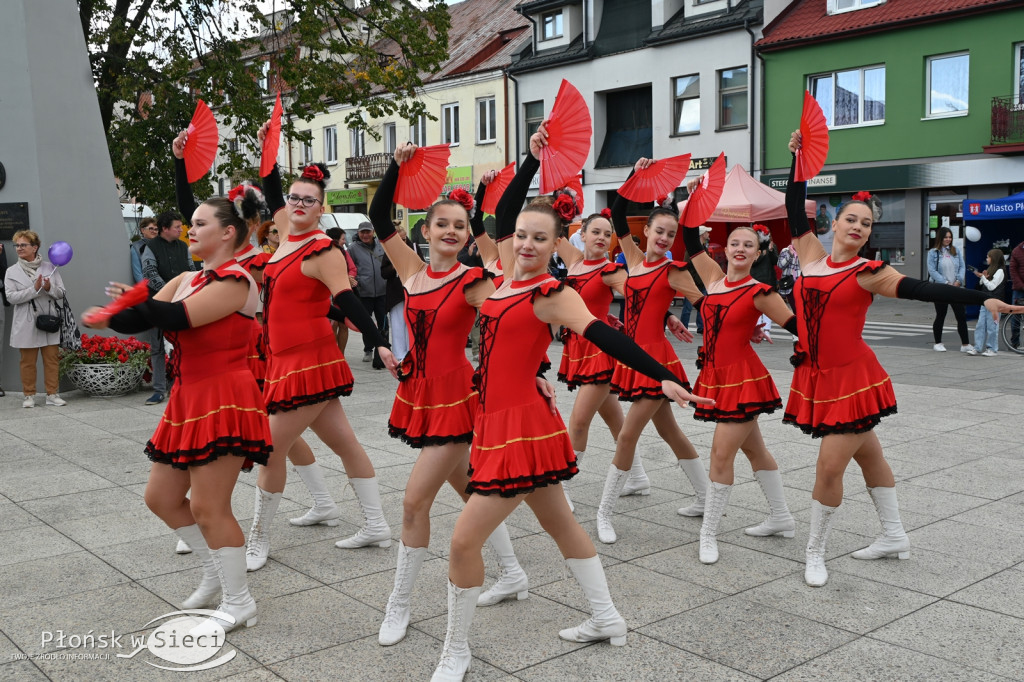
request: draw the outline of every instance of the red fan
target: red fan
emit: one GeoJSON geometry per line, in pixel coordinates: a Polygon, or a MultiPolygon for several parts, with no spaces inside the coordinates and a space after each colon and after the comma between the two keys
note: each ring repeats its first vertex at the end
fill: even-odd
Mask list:
{"type": "Polygon", "coordinates": [[[620,195],[632,201],[642,203],[654,201],[659,202],[670,192],[677,188],[688,171],[691,155],[685,154],[680,156],[670,157],[656,161],[647,168],[637,171],[617,190],[620,195]]]}
{"type": "Polygon", "coordinates": [[[592,132],[592,124],[588,107],[579,91],[567,81],[563,79],[553,107],[545,123],[548,134],[548,144],[541,150],[540,190],[541,194],[549,194],[558,189],[567,185],[581,170],[590,152],[592,132]]]}
{"type": "Polygon", "coordinates": [[[217,124],[211,111],[204,101],[199,100],[192,119],[187,130],[187,137],[183,152],[183,156],[186,168],[188,182],[192,183],[197,181],[210,170],[217,153],[219,141],[219,134],[217,124]]]}
{"type": "Polygon", "coordinates": [[[116,299],[99,310],[91,314],[83,316],[83,320],[87,325],[91,325],[107,319],[118,313],[147,300],[149,295],[148,284],[148,280],[143,280],[121,295],[116,299]]]}
{"type": "Polygon", "coordinates": [[[829,136],[827,122],[821,107],[808,91],[805,92],[800,128],[802,143],[801,148],[797,150],[794,180],[798,182],[804,182],[816,176],[825,164],[829,147],[829,136]]]}
{"type": "Polygon", "coordinates": [[[509,164],[499,172],[498,176],[486,187],[483,201],[480,208],[484,214],[494,215],[499,200],[515,174],[515,162],[509,164]]]}
{"type": "Polygon", "coordinates": [[[690,195],[682,211],[679,222],[686,227],[697,227],[705,223],[714,211],[722,194],[724,189],[726,173],[724,152],[722,152],[703,176],[698,184],[690,195]]]}
{"type": "Polygon", "coordinates": [[[260,168],[260,176],[265,177],[270,174],[276,161],[279,148],[282,110],[281,99],[280,93],[278,93],[276,99],[272,112],[270,124],[266,136],[263,141],[260,168]]]}
{"type": "Polygon", "coordinates": [[[411,209],[419,209],[431,206],[437,199],[447,179],[447,169],[450,157],[449,144],[417,148],[412,157],[399,166],[399,179],[394,199],[396,203],[411,209]]]}

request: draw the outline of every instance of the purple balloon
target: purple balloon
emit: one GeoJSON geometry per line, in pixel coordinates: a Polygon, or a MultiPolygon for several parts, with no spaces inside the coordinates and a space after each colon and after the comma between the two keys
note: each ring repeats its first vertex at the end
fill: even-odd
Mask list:
{"type": "Polygon", "coordinates": [[[63,241],[59,241],[52,244],[48,250],[48,258],[51,263],[56,266],[61,266],[65,265],[71,261],[73,256],[73,250],[70,244],[63,241]]]}

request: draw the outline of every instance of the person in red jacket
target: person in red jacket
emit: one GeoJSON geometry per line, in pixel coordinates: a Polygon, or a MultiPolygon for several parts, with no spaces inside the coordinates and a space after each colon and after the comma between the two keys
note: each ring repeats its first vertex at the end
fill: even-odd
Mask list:
{"type": "MultiPolygon", "coordinates": [[[[1012,304],[1017,305],[1024,304],[1024,242],[1020,242],[1011,252],[1009,259],[1009,268],[1012,290],[1012,304]]],[[[1010,320],[1011,328],[1011,345],[1015,348],[1020,347],[1020,325],[1019,318],[1015,317],[1010,320]]]]}

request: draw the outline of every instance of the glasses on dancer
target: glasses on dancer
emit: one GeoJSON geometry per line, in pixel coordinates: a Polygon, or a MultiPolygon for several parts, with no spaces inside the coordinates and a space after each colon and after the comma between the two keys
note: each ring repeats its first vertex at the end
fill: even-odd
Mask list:
{"type": "Polygon", "coordinates": [[[293,194],[288,194],[283,197],[288,203],[294,206],[312,207],[317,203],[323,203],[319,199],[312,197],[293,194]]]}

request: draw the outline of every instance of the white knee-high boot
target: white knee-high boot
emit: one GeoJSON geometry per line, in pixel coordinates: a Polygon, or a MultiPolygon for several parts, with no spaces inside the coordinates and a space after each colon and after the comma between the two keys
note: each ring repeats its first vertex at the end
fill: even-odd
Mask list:
{"type": "Polygon", "coordinates": [[[246,546],[245,557],[248,570],[253,571],[260,569],[266,564],[270,549],[269,528],[280,502],[282,493],[270,493],[260,488],[256,488],[255,511],[246,546]]]}
{"type": "Polygon", "coordinates": [[[812,500],[811,513],[811,526],[805,556],[806,561],[805,570],[805,581],[808,586],[819,587],[825,585],[828,580],[828,573],[825,564],[825,552],[828,535],[831,529],[834,514],[838,508],[823,505],[816,500],[812,500]]]}
{"type": "Polygon", "coordinates": [[[883,532],[870,546],[852,553],[853,558],[867,560],[871,560],[895,556],[901,560],[909,558],[910,543],[900,519],[898,504],[895,487],[875,487],[868,490],[876,508],[883,532]]]}
{"type": "Polygon", "coordinates": [[[600,558],[596,556],[584,559],[565,559],[566,564],[582,588],[591,608],[592,616],[579,626],[561,630],[558,635],[564,640],[576,642],[589,642],[607,640],[614,646],[623,646],[626,642],[627,625],[612,602],[600,558]]]}
{"type": "Polygon", "coordinates": [[[601,543],[610,544],[616,542],[617,536],[611,522],[616,502],[630,472],[618,469],[615,465],[611,464],[608,471],[597,514],[597,522],[598,536],[601,543]]]}
{"type": "Polygon", "coordinates": [[[780,471],[776,469],[755,471],[754,476],[758,481],[769,504],[770,514],[761,524],[744,530],[745,534],[752,536],[767,536],[779,534],[786,538],[791,538],[795,536],[795,522],[788,508],[785,498],[780,471]]]}
{"type": "Polygon", "coordinates": [[[518,561],[513,548],[506,524],[502,522],[488,538],[488,542],[497,555],[500,567],[500,576],[497,582],[489,589],[479,595],[477,606],[490,606],[512,597],[521,600],[528,598],[528,578],[518,561]]]}
{"type": "Polygon", "coordinates": [[[635,453],[633,463],[629,471],[629,475],[619,496],[641,495],[642,496],[650,495],[651,483],[642,463],[642,457],[640,453],[635,453]]]}
{"type": "Polygon", "coordinates": [[[222,599],[216,613],[189,633],[196,637],[219,634],[216,625],[220,626],[226,633],[241,626],[251,627],[257,624],[257,606],[248,589],[245,547],[224,547],[210,552],[217,569],[222,587],[222,599]],[[230,616],[230,620],[218,617],[220,613],[230,616]]]}
{"type": "Polygon", "coordinates": [[[706,493],[709,480],[708,476],[699,457],[692,459],[678,459],[679,468],[684,472],[692,486],[697,497],[695,501],[689,506],[680,508],[676,511],[679,515],[693,517],[702,516],[704,512],[706,493]]]}
{"type": "Polygon", "coordinates": [[[704,564],[715,564],[719,558],[719,554],[716,535],[718,527],[731,492],[732,486],[712,481],[707,495],[702,525],[700,532],[699,549],[699,561],[704,564]]]}
{"type": "Polygon", "coordinates": [[[393,589],[386,606],[384,619],[379,629],[379,643],[384,646],[394,645],[404,639],[410,619],[411,593],[416,579],[427,553],[427,548],[409,548],[399,541],[397,565],[393,589]]]}
{"type": "MultiPolygon", "coordinates": [[[[569,481],[564,479],[561,483],[562,490],[571,512],[575,512],[575,507],[570,496],[569,487],[569,481]]],[[[576,459],[577,468],[579,468],[583,455],[586,453],[582,451],[574,451],[576,459]]]]}
{"type": "Polygon", "coordinates": [[[315,460],[312,464],[294,467],[313,498],[314,506],[301,517],[290,519],[291,525],[304,526],[323,524],[329,526],[336,526],[341,513],[329,491],[323,471],[315,460]]]}
{"type": "Polygon", "coordinates": [[[221,592],[221,583],[209,549],[198,525],[192,524],[174,530],[181,540],[189,545],[201,562],[203,571],[202,578],[198,587],[182,604],[182,609],[197,609],[213,605],[220,596],[221,592]]]}
{"type": "Polygon", "coordinates": [[[376,545],[383,548],[389,547],[391,543],[391,530],[383,515],[382,505],[376,477],[361,479],[351,477],[350,481],[358,499],[364,518],[364,525],[356,534],[348,538],[336,542],[335,545],[340,548],[350,549],[376,545]]]}
{"type": "Polygon", "coordinates": [[[477,602],[482,586],[467,588],[458,588],[449,581],[448,588],[448,621],[445,642],[440,661],[431,678],[431,682],[461,682],[466,672],[470,670],[472,657],[468,643],[468,636],[477,602]]]}

